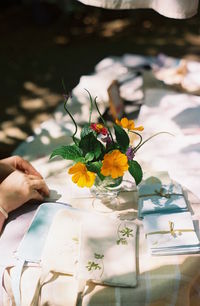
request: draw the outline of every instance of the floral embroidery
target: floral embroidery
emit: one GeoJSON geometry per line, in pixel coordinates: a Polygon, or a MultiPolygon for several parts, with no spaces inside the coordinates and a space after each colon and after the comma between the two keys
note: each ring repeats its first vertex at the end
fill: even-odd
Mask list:
{"type": "Polygon", "coordinates": [[[104,255],[102,254],[94,253],[94,259],[98,260],[96,261],[88,261],[87,265],[86,266],[86,267],[89,272],[93,272],[97,270],[101,270],[101,273],[100,278],[102,277],[104,270],[104,265],[103,261],[104,255]]]}
{"type": "Polygon", "coordinates": [[[128,243],[128,239],[126,238],[130,238],[133,237],[133,229],[130,228],[125,225],[120,231],[120,229],[121,223],[120,223],[117,230],[117,234],[119,239],[116,241],[117,245],[123,244],[121,245],[127,245],[128,243]]]}

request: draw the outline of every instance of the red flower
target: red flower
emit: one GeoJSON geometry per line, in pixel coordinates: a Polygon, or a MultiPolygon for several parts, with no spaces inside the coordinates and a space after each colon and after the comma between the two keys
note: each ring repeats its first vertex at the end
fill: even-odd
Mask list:
{"type": "Polygon", "coordinates": [[[98,134],[107,135],[108,131],[107,128],[105,128],[102,124],[92,123],[91,126],[90,126],[92,130],[93,130],[98,134]]]}

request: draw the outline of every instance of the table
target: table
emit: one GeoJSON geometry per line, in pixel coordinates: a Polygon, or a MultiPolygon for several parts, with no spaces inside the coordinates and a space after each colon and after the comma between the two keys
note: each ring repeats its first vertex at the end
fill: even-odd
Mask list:
{"type": "MultiPolygon", "coordinates": [[[[176,93],[165,89],[151,88],[144,92],[145,99],[138,120],[139,124],[144,124],[146,131],[146,137],[152,133],[159,122],[159,129],[165,129],[178,135],[176,140],[163,140],[163,145],[160,145],[160,139],[156,140],[143,149],[138,157],[146,172],[150,174],[155,171],[168,170],[170,177],[182,184],[197,226],[197,230],[199,235],[198,223],[200,219],[200,193],[198,184],[200,171],[199,162],[200,151],[199,146],[200,140],[198,131],[200,126],[199,118],[200,108],[200,98],[195,96],[176,93]],[[167,142],[171,144],[166,147],[167,142]],[[162,113],[162,120],[159,119],[162,113]]],[[[191,306],[200,304],[200,273],[199,269],[200,255],[188,255],[153,257],[148,254],[141,220],[136,220],[139,227],[137,263],[138,269],[138,286],[134,288],[126,288],[112,287],[90,284],[81,301],[82,305],[120,305],[131,306],[140,305],[157,306],[164,305],[191,306]]],[[[67,175],[66,168],[71,164],[65,161],[57,160],[48,163],[48,155],[55,146],[71,141],[70,132],[73,128],[70,121],[59,108],[55,114],[55,118],[41,125],[34,136],[21,145],[14,153],[22,155],[32,162],[36,168],[40,169],[52,191],[51,196],[52,200],[68,203],[76,207],[91,209],[91,197],[87,189],[77,190],[67,175]],[[38,146],[42,147],[38,155],[38,146]]],[[[9,266],[15,265],[12,254],[30,223],[37,205],[33,204],[22,207],[11,215],[0,242],[0,247],[3,251],[0,255],[0,262],[9,266]],[[6,243],[9,239],[10,244],[6,243]]],[[[41,305],[67,305],[74,305],[76,294],[75,285],[71,276],[63,275],[56,275],[56,279],[43,287],[41,297],[41,305]]],[[[30,304],[31,297],[40,274],[40,268],[33,266],[24,269],[21,282],[22,298],[22,305],[26,306],[30,304]]],[[[76,101],[73,101],[73,111],[79,123],[87,117],[88,109],[86,97],[79,101],[80,93],[80,88],[76,88],[74,92],[76,101]]],[[[137,215],[137,204],[136,197],[127,202],[127,197],[120,209],[117,213],[123,218],[135,219],[137,215]]],[[[12,290],[10,284],[10,268],[4,274],[4,280],[7,292],[12,296],[12,290]]],[[[113,60],[112,69],[119,67],[123,68],[122,60],[113,60]]],[[[97,81],[98,73],[93,76],[87,77],[91,80],[97,81]]],[[[4,305],[9,305],[9,299],[5,296],[4,305]]],[[[86,76],[84,82],[88,81],[86,76]]]]}

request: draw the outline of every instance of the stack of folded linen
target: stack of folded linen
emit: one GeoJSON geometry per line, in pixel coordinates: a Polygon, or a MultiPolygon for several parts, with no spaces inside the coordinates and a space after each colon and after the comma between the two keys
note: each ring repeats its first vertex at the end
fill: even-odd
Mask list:
{"type": "Polygon", "coordinates": [[[152,255],[166,255],[185,254],[196,253],[200,252],[200,243],[195,231],[192,219],[190,212],[179,212],[181,213],[161,214],[150,214],[145,216],[143,221],[145,234],[147,239],[149,249],[152,255]]]}
{"type": "Polygon", "coordinates": [[[187,211],[188,209],[187,204],[184,197],[183,192],[181,185],[176,183],[166,184],[157,183],[155,184],[143,184],[139,189],[138,212],[139,218],[143,218],[145,215],[155,213],[165,213],[187,211]]]}

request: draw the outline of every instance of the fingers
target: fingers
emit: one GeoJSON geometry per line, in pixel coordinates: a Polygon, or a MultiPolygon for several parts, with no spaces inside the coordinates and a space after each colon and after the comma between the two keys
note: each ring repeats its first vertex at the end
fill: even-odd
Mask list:
{"type": "Polygon", "coordinates": [[[36,190],[32,190],[32,192],[30,196],[30,199],[38,200],[39,201],[43,201],[44,199],[42,195],[36,190]]]}
{"type": "Polygon", "coordinates": [[[19,157],[17,157],[17,159],[16,168],[21,171],[27,174],[34,175],[40,178],[42,178],[41,174],[27,161],[19,157]]]}
{"type": "Polygon", "coordinates": [[[34,177],[29,178],[31,179],[31,187],[35,190],[36,190],[40,192],[41,195],[41,193],[45,196],[49,196],[49,190],[45,182],[43,181],[45,180],[39,179],[34,179],[34,177]]]}

